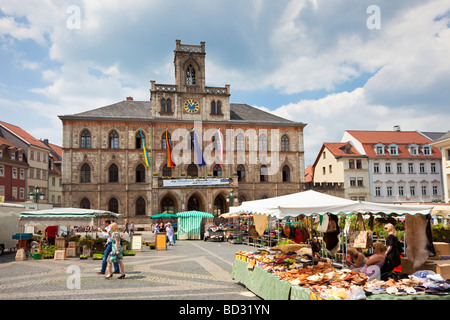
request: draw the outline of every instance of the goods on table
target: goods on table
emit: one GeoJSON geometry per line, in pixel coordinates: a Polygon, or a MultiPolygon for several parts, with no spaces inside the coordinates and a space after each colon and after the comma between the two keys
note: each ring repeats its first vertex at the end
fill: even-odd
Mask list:
{"type": "Polygon", "coordinates": [[[355,300],[365,299],[369,295],[379,294],[400,295],[418,295],[429,294],[446,295],[450,294],[450,285],[449,280],[445,281],[440,275],[428,270],[417,272],[407,278],[396,281],[392,279],[385,281],[374,279],[370,281],[367,275],[350,269],[336,269],[331,264],[320,262],[316,265],[306,265],[302,256],[297,254],[287,255],[280,253],[274,254],[270,254],[266,251],[260,251],[255,253],[246,251],[240,251],[236,252],[236,259],[249,262],[252,270],[255,265],[275,275],[279,278],[288,282],[293,286],[301,286],[311,289],[311,299],[328,300],[350,299],[355,300]]]}

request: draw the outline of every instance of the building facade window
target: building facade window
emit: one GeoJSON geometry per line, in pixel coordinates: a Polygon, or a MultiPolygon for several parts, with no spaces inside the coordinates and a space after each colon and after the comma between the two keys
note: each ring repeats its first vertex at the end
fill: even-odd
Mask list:
{"type": "Polygon", "coordinates": [[[374,163],[373,172],[376,173],[380,173],[380,170],[379,163],[374,163]]]}
{"type": "Polygon", "coordinates": [[[166,196],[161,202],[161,212],[167,212],[174,213],[175,211],[175,205],[173,199],[170,197],[166,196]]]}
{"type": "Polygon", "coordinates": [[[426,186],[421,186],[421,191],[423,196],[424,196],[428,195],[428,187],[426,186]]]}
{"type": "Polygon", "coordinates": [[[386,192],[387,196],[393,196],[393,190],[392,186],[387,186],[386,192]]]}
{"type": "Polygon", "coordinates": [[[433,173],[437,173],[437,168],[436,163],[431,163],[431,165],[430,172],[433,173]]]}
{"type": "Polygon", "coordinates": [[[196,164],[190,164],[187,168],[187,175],[193,177],[198,177],[198,168],[196,164]]]}
{"type": "Polygon", "coordinates": [[[381,195],[381,188],[380,186],[376,186],[375,189],[375,196],[380,197],[381,195]]]}
{"type": "Polygon", "coordinates": [[[283,165],[282,174],[282,181],[285,182],[290,182],[290,170],[289,166],[285,165],[284,167],[283,165]]]}
{"type": "Polygon", "coordinates": [[[399,186],[398,189],[398,195],[400,196],[404,196],[404,187],[403,186],[399,186]]]}
{"type": "Polygon", "coordinates": [[[108,203],[108,210],[115,213],[118,213],[119,209],[119,204],[117,199],[115,198],[111,198],[108,203]]]}
{"type": "Polygon", "coordinates": [[[83,164],[83,165],[81,168],[80,183],[90,183],[91,181],[91,170],[89,165],[87,164],[83,164]]]}
{"type": "Polygon", "coordinates": [[[289,152],[290,150],[290,146],[289,137],[287,135],[283,135],[281,138],[281,151],[285,152],[289,152]]]}
{"type": "Polygon", "coordinates": [[[119,147],[119,137],[118,133],[114,130],[110,132],[109,137],[109,149],[118,149],[119,147]]]}
{"type": "Polygon", "coordinates": [[[267,150],[267,139],[266,135],[262,134],[259,137],[259,151],[266,152],[267,150]]]}
{"type": "Polygon", "coordinates": [[[268,170],[266,166],[264,165],[263,164],[260,168],[260,182],[268,182],[268,170]]]}
{"type": "Polygon", "coordinates": [[[354,169],[356,168],[355,164],[355,160],[353,159],[349,159],[349,169],[354,169]]]}
{"type": "Polygon", "coordinates": [[[239,165],[237,168],[238,182],[245,182],[245,167],[243,165],[239,165]]]}
{"type": "Polygon", "coordinates": [[[222,167],[220,165],[216,164],[213,168],[213,176],[216,177],[221,177],[222,175],[222,167]]]}
{"type": "Polygon", "coordinates": [[[82,131],[80,138],[80,147],[84,149],[85,148],[91,148],[91,135],[89,131],[89,130],[86,129],[82,131]]]}
{"type": "Polygon", "coordinates": [[[414,168],[414,163],[408,163],[408,173],[415,173],[414,168]]]}
{"type": "Polygon", "coordinates": [[[422,173],[426,173],[425,163],[420,163],[419,166],[419,172],[422,173]]]}
{"type": "Polygon", "coordinates": [[[236,137],[236,151],[245,151],[245,138],[243,134],[238,134],[236,137]]]}
{"type": "Polygon", "coordinates": [[[164,165],[162,174],[165,177],[172,177],[172,169],[171,167],[167,167],[167,165],[164,165]]]}
{"type": "Polygon", "coordinates": [[[415,186],[410,186],[410,195],[412,196],[416,196],[416,190],[415,186]]]}
{"type": "Polygon", "coordinates": [[[403,166],[401,162],[400,162],[396,164],[397,169],[397,173],[403,173],[403,166]]]}
{"type": "Polygon", "coordinates": [[[432,194],[435,196],[439,195],[438,188],[438,186],[434,186],[436,185],[432,186],[432,194]]]}
{"type": "Polygon", "coordinates": [[[386,163],[385,166],[385,173],[391,173],[391,163],[386,163]]]}
{"type": "Polygon", "coordinates": [[[118,168],[116,164],[112,164],[109,168],[108,173],[109,179],[109,183],[117,183],[119,180],[119,172],[118,168]]]}
{"type": "Polygon", "coordinates": [[[136,183],[140,183],[145,182],[145,167],[141,164],[139,164],[136,169],[136,183]]]}
{"type": "Polygon", "coordinates": [[[163,150],[167,150],[167,142],[171,147],[171,135],[168,131],[167,134],[167,140],[166,137],[166,132],[164,132],[161,137],[161,147],[163,150]]]}
{"type": "Polygon", "coordinates": [[[141,197],[136,200],[135,208],[135,212],[136,216],[145,216],[146,214],[146,204],[145,200],[141,197]]]}

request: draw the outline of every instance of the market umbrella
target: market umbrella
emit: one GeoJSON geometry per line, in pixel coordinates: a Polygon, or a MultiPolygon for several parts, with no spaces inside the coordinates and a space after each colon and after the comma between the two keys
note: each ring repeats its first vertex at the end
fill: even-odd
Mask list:
{"type": "Polygon", "coordinates": [[[150,216],[150,219],[158,219],[169,218],[173,218],[177,219],[179,217],[175,214],[171,213],[160,213],[162,214],[158,214],[150,216]]]}

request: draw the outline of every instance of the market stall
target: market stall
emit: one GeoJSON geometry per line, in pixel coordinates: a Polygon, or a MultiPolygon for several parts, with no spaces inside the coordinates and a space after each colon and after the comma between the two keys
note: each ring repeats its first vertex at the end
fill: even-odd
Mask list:
{"type": "Polygon", "coordinates": [[[188,211],[184,212],[179,212],[176,214],[178,218],[178,222],[177,239],[180,240],[197,239],[201,239],[202,223],[203,219],[213,219],[214,217],[212,214],[204,212],[198,211],[188,211]]]}
{"type": "MultiPolygon", "coordinates": [[[[310,217],[319,217],[321,225],[324,220],[331,220],[338,215],[369,214],[400,215],[406,215],[422,220],[429,216],[433,207],[421,205],[411,206],[382,204],[350,200],[311,191],[293,194],[274,198],[245,202],[241,206],[230,208],[230,214],[253,214],[253,216],[270,216],[275,217],[279,220],[301,216],[310,217]]],[[[363,274],[351,273],[345,267],[336,269],[334,265],[327,263],[327,272],[320,272],[316,270],[312,273],[298,272],[307,266],[296,256],[279,256],[271,254],[265,258],[253,256],[253,266],[247,261],[249,270],[264,269],[277,275],[281,279],[285,279],[291,284],[312,289],[313,297],[317,294],[322,297],[327,295],[324,288],[329,291],[333,289],[330,281],[345,278],[351,281],[346,285],[341,280],[340,287],[334,286],[335,294],[339,292],[348,297],[354,295],[347,290],[353,289],[362,292],[359,288],[350,287],[350,285],[360,286],[371,281],[380,281],[376,278],[370,278],[363,274]],[[345,273],[335,271],[341,268],[345,273]],[[323,288],[322,292],[318,292],[318,288],[323,288]],[[286,275],[286,271],[292,274],[286,275]],[[258,264],[255,269],[254,263],[258,264]]],[[[397,295],[404,294],[401,290],[407,287],[404,283],[389,284],[392,291],[391,297],[397,289],[397,295]]],[[[293,289],[294,296],[306,297],[305,290],[293,289]]],[[[409,232],[414,231],[425,234],[425,229],[414,229],[411,223],[409,232]]],[[[410,254],[415,258],[414,252],[424,249],[417,247],[410,250],[410,254]]],[[[339,244],[339,227],[334,233],[339,244]]],[[[377,289],[382,290],[387,290],[385,285],[381,283],[377,289]]],[[[242,277],[238,276],[240,272],[235,272],[236,279],[241,281],[242,277]]],[[[449,290],[450,286],[444,283],[443,290],[449,290]]],[[[316,268],[316,264],[311,264],[309,268],[316,268]]],[[[415,291],[409,289],[411,296],[415,291]]],[[[241,263],[236,261],[236,268],[241,263]]],[[[372,290],[374,286],[366,289],[372,290]]],[[[318,263],[323,265],[324,261],[318,263]]],[[[272,288],[264,290],[272,290],[272,288]]]]}
{"type": "MultiPolygon", "coordinates": [[[[71,227],[83,225],[86,226],[92,226],[96,225],[97,227],[101,225],[101,220],[106,218],[115,219],[122,218],[124,215],[108,211],[91,209],[71,208],[55,208],[53,209],[21,212],[19,218],[19,226],[51,226],[66,227],[67,233],[56,238],[55,243],[50,253],[56,257],[59,256],[74,256],[81,252],[75,244],[69,242],[71,227]],[[55,249],[59,248],[63,253],[55,249]]],[[[83,250],[83,254],[89,251],[90,256],[90,249],[94,247],[94,241],[90,239],[89,246],[88,244],[89,250],[83,250]]],[[[38,246],[42,249],[42,243],[38,246]]]]}

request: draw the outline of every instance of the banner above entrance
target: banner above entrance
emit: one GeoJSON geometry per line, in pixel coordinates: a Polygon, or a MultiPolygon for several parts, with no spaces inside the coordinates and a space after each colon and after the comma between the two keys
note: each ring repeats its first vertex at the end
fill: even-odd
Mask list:
{"type": "Polygon", "coordinates": [[[195,187],[199,186],[222,185],[229,185],[230,183],[230,179],[228,178],[212,178],[210,179],[169,179],[163,180],[163,187],[171,187],[190,186],[195,187]]]}

